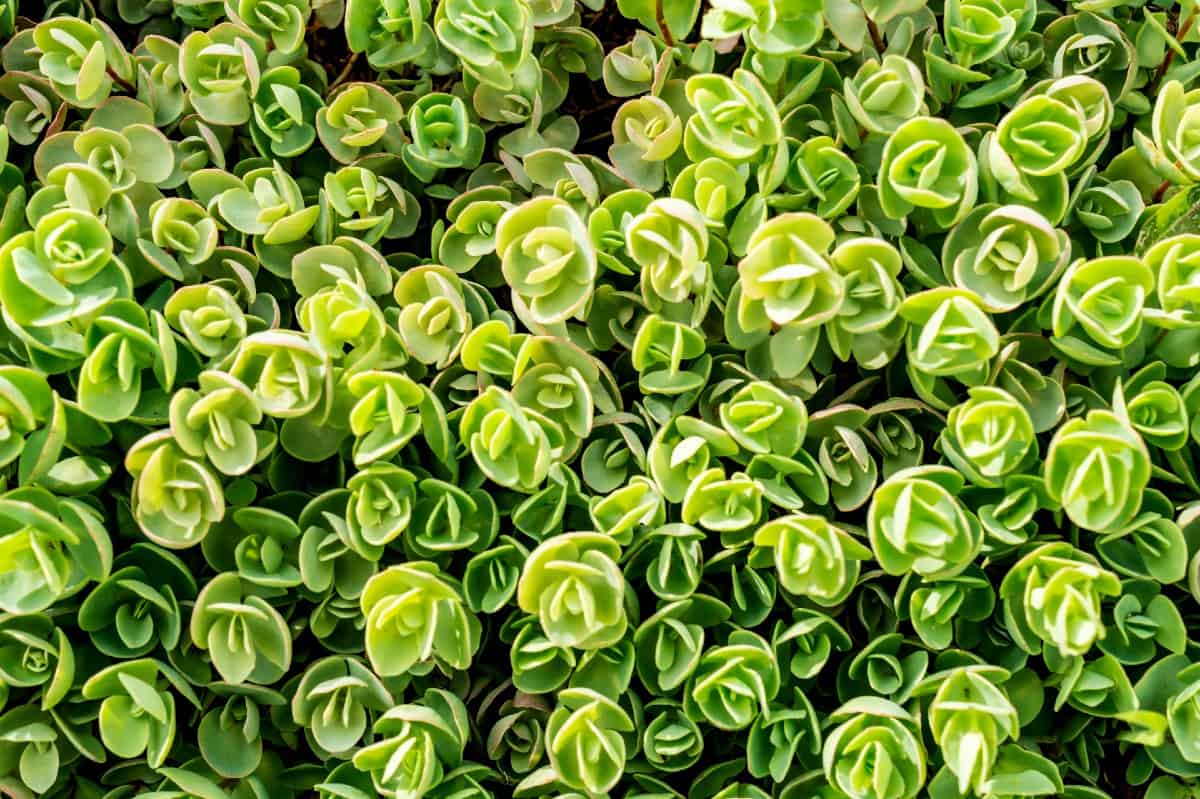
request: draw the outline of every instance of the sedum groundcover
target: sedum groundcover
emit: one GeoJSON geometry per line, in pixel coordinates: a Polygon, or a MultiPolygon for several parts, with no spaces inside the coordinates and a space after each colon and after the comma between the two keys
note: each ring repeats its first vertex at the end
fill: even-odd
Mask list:
{"type": "Polygon", "coordinates": [[[0,794],[11,799],[1017,799],[1200,798],[1200,12],[1193,0],[127,0],[0,0],[0,794]]]}

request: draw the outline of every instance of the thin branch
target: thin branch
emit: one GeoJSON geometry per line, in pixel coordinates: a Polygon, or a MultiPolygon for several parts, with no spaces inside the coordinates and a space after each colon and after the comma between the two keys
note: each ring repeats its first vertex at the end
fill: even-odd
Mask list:
{"type": "Polygon", "coordinates": [[[882,56],[886,48],[883,37],[876,24],[864,11],[864,17],[866,18],[868,30],[873,44],[877,52],[882,56]]]}
{"type": "Polygon", "coordinates": [[[112,67],[109,65],[106,69],[107,74],[113,81],[115,83],[122,87],[126,92],[136,95],[137,91],[136,86],[118,75],[112,67]]]}
{"type": "Polygon", "coordinates": [[[360,54],[357,52],[353,52],[344,67],[327,90],[327,94],[331,93],[343,83],[347,80],[358,59],[360,54]]]}
{"type": "MultiPolygon", "coordinates": [[[[1146,92],[1149,97],[1154,97],[1157,92],[1159,85],[1172,63],[1176,55],[1176,50],[1172,47],[1168,47],[1167,53],[1157,69],[1154,76],[1148,85],[1146,92]]],[[[1177,40],[1185,38],[1195,23],[1196,10],[1193,10],[1177,32],[1170,31],[1177,40]]]]}
{"type": "Polygon", "coordinates": [[[1152,204],[1160,203],[1163,199],[1167,190],[1174,184],[1169,180],[1164,180],[1158,187],[1155,192],[1152,199],[1152,204]]]}
{"type": "Polygon", "coordinates": [[[665,43],[672,48],[676,46],[676,43],[668,25],[667,25],[664,12],[664,0],[655,0],[655,18],[665,43]]]}

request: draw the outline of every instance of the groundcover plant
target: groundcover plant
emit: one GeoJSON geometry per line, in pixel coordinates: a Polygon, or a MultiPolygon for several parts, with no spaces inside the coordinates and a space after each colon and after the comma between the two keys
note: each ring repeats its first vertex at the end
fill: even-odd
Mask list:
{"type": "Polygon", "coordinates": [[[0,0],[0,795],[14,799],[951,799],[1195,799],[1200,796],[1200,8],[1188,0],[0,0]]]}

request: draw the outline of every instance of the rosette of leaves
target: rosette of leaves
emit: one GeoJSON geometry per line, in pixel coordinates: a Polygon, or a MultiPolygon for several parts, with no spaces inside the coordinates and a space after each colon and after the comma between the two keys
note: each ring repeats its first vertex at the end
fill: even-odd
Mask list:
{"type": "Polygon", "coordinates": [[[445,267],[431,265],[410,269],[395,283],[394,298],[400,309],[397,324],[401,339],[408,354],[420,362],[444,368],[457,356],[474,323],[463,293],[463,283],[455,273],[445,267]]]}
{"type": "Polygon", "coordinates": [[[481,628],[478,619],[466,608],[459,588],[432,562],[418,561],[390,567],[372,576],[362,592],[360,603],[366,622],[366,652],[373,670],[383,678],[402,674],[413,668],[425,671],[437,661],[451,668],[464,669],[469,666],[479,646],[481,628]]]}
{"type": "Polygon", "coordinates": [[[284,55],[292,55],[302,48],[307,25],[311,10],[309,0],[226,0],[226,12],[230,18],[239,21],[259,36],[269,41],[273,49],[284,55]]]}
{"type": "Polygon", "coordinates": [[[684,708],[694,721],[704,721],[722,730],[739,730],[750,726],[756,718],[769,712],[769,705],[779,691],[781,678],[774,652],[768,643],[750,630],[739,629],[730,633],[727,644],[707,649],[698,661],[685,689],[684,708]]]}
{"type": "Polygon", "coordinates": [[[184,624],[180,602],[195,599],[197,588],[195,580],[182,562],[168,552],[146,545],[139,545],[119,557],[115,571],[91,590],[80,606],[78,614],[79,628],[90,634],[92,643],[104,654],[117,659],[132,659],[148,654],[160,645],[167,651],[176,648],[184,624]]]}
{"type": "Polygon", "coordinates": [[[1200,236],[1186,233],[1167,237],[1153,245],[1144,255],[1143,261],[1155,276],[1155,295],[1157,307],[1144,308],[1143,315],[1148,322],[1167,329],[1193,327],[1200,324],[1200,307],[1195,289],[1197,272],[1200,265],[1200,236]]]}
{"type": "Polygon", "coordinates": [[[1,365],[0,370],[0,466],[6,466],[23,455],[32,433],[44,427],[58,411],[59,404],[45,376],[29,368],[13,365],[1,365]]]}
{"type": "Polygon", "coordinates": [[[1052,74],[1057,78],[1074,75],[1090,77],[1102,83],[1113,103],[1120,103],[1131,89],[1136,77],[1138,62],[1137,51],[1119,23],[1094,12],[1064,15],[1047,26],[1044,33],[1046,53],[1054,53],[1051,60],[1052,74]]]}
{"type": "Polygon", "coordinates": [[[1119,351],[1129,346],[1140,334],[1143,321],[1143,309],[1154,288],[1154,274],[1142,260],[1131,256],[1109,256],[1074,262],[1066,271],[1058,284],[1052,308],[1052,325],[1055,344],[1069,356],[1089,365],[1111,365],[1118,361],[1110,351],[1119,351]],[[1078,328],[1087,338],[1074,334],[1078,328]]]}
{"type": "Polygon", "coordinates": [[[872,133],[890,135],[906,122],[924,113],[925,81],[920,71],[914,63],[902,55],[887,53],[880,60],[866,59],[852,77],[845,78],[843,97],[847,108],[858,123],[872,133]]]}
{"type": "MultiPolygon", "coordinates": [[[[148,207],[158,197],[149,187],[174,184],[172,144],[155,125],[154,113],[150,107],[127,98],[111,98],[91,113],[81,131],[52,132],[38,149],[33,167],[47,185],[35,195],[37,202],[90,210],[106,207],[115,234],[124,241],[130,241],[139,218],[144,220],[148,207]],[[67,183],[73,184],[71,194],[67,193],[67,183]]],[[[30,215],[32,220],[40,215],[40,211],[30,215]]]]}
{"type": "Polygon", "coordinates": [[[644,476],[639,475],[631,478],[627,483],[591,505],[590,515],[598,531],[610,536],[623,546],[628,546],[642,530],[656,528],[663,524],[666,518],[666,504],[655,483],[644,476]]]}
{"type": "Polygon", "coordinates": [[[250,390],[242,383],[224,372],[206,371],[199,376],[199,390],[188,388],[181,389],[172,397],[170,409],[171,432],[177,445],[190,457],[205,456],[221,473],[232,476],[243,474],[272,449],[274,440],[270,433],[255,428],[262,420],[262,414],[250,390]]]}
{"type": "Polygon", "coordinates": [[[802,399],[788,394],[774,384],[764,381],[752,381],[745,384],[727,400],[720,405],[718,411],[722,426],[742,448],[755,454],[770,453],[790,457],[798,451],[804,439],[808,421],[807,410],[802,399]]]}
{"type": "Polygon", "coordinates": [[[432,6],[429,0],[348,0],[345,6],[346,36],[350,51],[357,53],[366,53],[368,62],[377,69],[389,68],[413,62],[423,62],[436,49],[437,41],[429,21],[432,6]]]}
{"type": "Polygon", "coordinates": [[[544,633],[536,617],[522,614],[512,614],[502,630],[502,635],[509,644],[509,661],[512,672],[514,685],[520,690],[532,694],[542,694],[555,691],[567,683],[578,663],[578,659],[573,649],[555,645],[544,633]]]}
{"type": "MultiPolygon", "coordinates": [[[[522,407],[554,421],[564,437],[563,452],[566,457],[577,451],[579,442],[587,438],[593,428],[596,405],[605,406],[608,393],[601,384],[602,373],[597,361],[581,349],[551,337],[532,336],[524,338],[515,356],[511,377],[514,383],[513,397],[522,407]]],[[[554,430],[549,430],[552,441],[554,430]]]]}
{"type": "Polygon", "coordinates": [[[214,255],[220,240],[218,223],[211,217],[206,209],[195,201],[179,197],[167,197],[154,202],[150,207],[150,239],[140,238],[137,243],[137,254],[130,258],[130,265],[136,274],[157,272],[178,280],[194,272],[198,265],[207,261],[214,255]]]}
{"type": "Polygon", "coordinates": [[[336,756],[342,756],[353,751],[368,729],[370,715],[390,710],[393,706],[393,696],[382,681],[358,658],[335,655],[312,662],[297,685],[291,704],[291,713],[295,722],[304,727],[307,736],[322,750],[336,756]]]}
{"type": "Polygon", "coordinates": [[[355,551],[373,561],[378,561],[387,544],[402,535],[409,526],[416,500],[416,477],[407,470],[386,462],[370,465],[350,478],[346,485],[350,493],[347,499],[345,525],[347,541],[355,551]]]}
{"type": "Polygon", "coordinates": [[[898,311],[909,323],[906,340],[909,374],[924,378],[954,376],[963,382],[976,383],[987,374],[988,361],[999,352],[999,335],[994,322],[985,310],[978,295],[966,290],[949,287],[940,287],[919,292],[906,298],[898,311]]]}
{"type": "Polygon", "coordinates": [[[521,406],[510,393],[496,386],[491,386],[469,404],[460,418],[459,439],[468,447],[477,465],[491,479],[499,484],[525,492],[534,492],[546,478],[553,458],[562,445],[562,433],[558,425],[536,411],[521,406]]]}
{"type": "Polygon", "coordinates": [[[378,244],[381,238],[394,239],[410,235],[418,222],[420,210],[413,195],[396,181],[365,167],[350,165],[325,174],[320,200],[321,213],[318,218],[318,229],[316,235],[319,241],[327,243],[340,236],[351,236],[371,245],[378,244]]]}
{"type": "Polygon", "coordinates": [[[1145,443],[1126,421],[1106,410],[1098,409],[1066,422],[1057,430],[1048,450],[1044,470],[1047,489],[1051,497],[1060,502],[1069,518],[1080,527],[1097,532],[1115,530],[1131,520],[1141,506],[1143,492],[1150,478],[1151,463],[1145,443]]]}
{"type": "Polygon", "coordinates": [[[400,123],[404,116],[403,107],[397,99],[377,84],[356,82],[344,84],[327,100],[326,106],[317,111],[316,128],[321,143],[331,156],[341,163],[351,163],[361,156],[380,151],[398,153],[404,141],[400,123]]]}
{"type": "Polygon", "coordinates": [[[886,572],[897,575],[912,571],[928,579],[935,579],[955,576],[968,566],[979,552],[983,543],[983,530],[977,519],[956,498],[964,483],[962,475],[952,468],[934,466],[919,466],[903,470],[886,480],[875,492],[868,510],[867,530],[876,558],[886,572]]]}
{"type": "Polygon", "coordinates": [[[0,301],[7,326],[29,349],[29,357],[35,365],[56,372],[81,362],[86,354],[84,334],[91,319],[115,299],[132,297],[131,279],[125,267],[113,257],[113,240],[103,223],[89,212],[65,208],[41,216],[32,231],[18,234],[0,246],[0,301]]]}
{"type": "Polygon", "coordinates": [[[1186,403],[1178,390],[1167,382],[1154,378],[1165,374],[1161,368],[1155,369],[1153,364],[1134,376],[1128,385],[1123,387],[1120,393],[1114,394],[1114,407],[1117,413],[1127,417],[1130,425],[1149,444],[1169,452],[1178,450],[1184,446],[1187,440],[1188,418],[1186,403]]]}
{"type": "Polygon", "coordinates": [[[441,44],[458,57],[465,73],[484,83],[502,90],[512,89],[514,72],[531,56],[534,29],[531,11],[528,3],[511,0],[449,0],[438,4],[434,19],[434,29],[441,44]]]}
{"type": "Polygon", "coordinates": [[[100,702],[98,718],[100,737],[105,749],[122,758],[131,759],[144,755],[150,768],[158,768],[164,764],[173,746],[176,734],[176,702],[172,687],[194,703],[190,687],[166,665],[152,658],[116,662],[94,674],[82,685],[83,699],[100,702]]]}
{"type": "MultiPolygon", "coordinates": [[[[14,707],[0,717],[0,773],[5,773],[10,791],[29,791],[28,795],[42,795],[50,790],[57,781],[64,766],[68,766],[74,751],[70,745],[64,747],[66,751],[59,751],[63,741],[52,716],[34,706],[14,707]]],[[[99,744],[93,738],[91,743],[99,744]]]]}
{"type": "Polygon", "coordinates": [[[376,564],[358,551],[351,539],[345,519],[348,496],[344,490],[332,490],[315,497],[306,504],[300,513],[297,526],[302,531],[297,558],[301,581],[306,588],[319,594],[327,594],[331,588],[339,598],[356,602],[366,583],[376,571],[376,564]]]}
{"type": "Polygon", "coordinates": [[[696,317],[707,307],[711,267],[706,259],[709,243],[707,223],[697,209],[685,201],[672,198],[652,201],[644,211],[631,221],[625,232],[628,255],[640,269],[642,300],[651,311],[673,313],[673,308],[692,298],[693,309],[690,315],[696,317]]]}
{"type": "Polygon", "coordinates": [[[609,646],[622,638],[627,626],[625,607],[625,580],[619,567],[620,547],[611,537],[597,533],[577,532],[560,534],[546,540],[531,552],[524,565],[517,588],[517,601],[522,610],[537,617],[549,641],[556,646],[583,649],[596,649],[609,646]]]}
{"type": "Polygon", "coordinates": [[[638,386],[648,394],[660,394],[678,398],[676,406],[687,407],[694,399],[695,393],[705,384],[712,365],[711,356],[706,353],[706,343],[700,332],[684,323],[670,321],[655,313],[643,318],[631,347],[632,365],[639,375],[638,386]]]}
{"type": "Polygon", "coordinates": [[[968,147],[961,134],[946,120],[920,115],[904,122],[891,133],[885,145],[879,170],[878,185],[880,209],[890,218],[901,219],[916,211],[919,218],[927,218],[934,229],[945,230],[960,222],[975,205],[978,192],[978,167],[974,152],[968,147]]]}
{"type": "Polygon", "coordinates": [[[857,198],[861,185],[861,179],[857,168],[852,159],[844,153],[830,137],[817,136],[800,143],[793,139],[788,140],[792,155],[783,183],[794,193],[787,197],[776,196],[778,204],[788,207],[816,206],[815,212],[824,219],[832,219],[844,212],[857,198]]]}
{"type": "Polygon", "coordinates": [[[722,158],[733,163],[754,161],[768,149],[773,148],[781,142],[783,132],[777,106],[755,73],[738,68],[732,78],[714,73],[694,75],[686,80],[687,99],[695,112],[688,120],[685,128],[684,147],[688,158],[695,162],[710,157],[722,158]]]}
{"type": "Polygon", "coordinates": [[[577,687],[559,691],[557,705],[546,723],[546,747],[550,761],[559,779],[565,786],[592,794],[603,794],[615,786],[624,772],[627,751],[626,736],[634,731],[634,724],[622,707],[611,699],[589,688],[577,687]]]}
{"type": "Polygon", "coordinates": [[[464,568],[463,587],[468,606],[475,612],[493,613],[508,604],[515,594],[524,561],[529,551],[514,538],[502,536],[497,544],[473,556],[464,568]]]}
{"type": "Polygon", "coordinates": [[[977,207],[952,230],[943,247],[942,263],[947,275],[951,275],[956,285],[977,295],[989,312],[996,313],[1012,310],[1044,293],[1062,273],[1070,259],[1071,245],[1067,233],[1053,227],[1037,210],[1019,205],[996,206],[988,204],[977,207]]]}
{"type": "MultiPolygon", "coordinates": [[[[240,185],[234,184],[221,191],[214,199],[222,218],[238,231],[255,237],[256,244],[273,246],[291,244],[302,241],[316,224],[320,210],[317,205],[308,205],[295,179],[276,161],[270,166],[250,170],[241,178],[240,185]]],[[[262,248],[265,256],[270,250],[262,248]]]]}
{"type": "Polygon", "coordinates": [[[58,600],[78,592],[90,581],[102,581],[109,575],[112,564],[112,545],[99,514],[91,505],[77,499],[55,496],[45,489],[30,486],[11,490],[0,496],[0,563],[4,568],[0,575],[0,609],[8,613],[25,614],[46,610],[58,600]]]}
{"type": "Polygon", "coordinates": [[[712,464],[714,458],[734,456],[738,450],[737,442],[722,428],[693,417],[680,416],[673,419],[660,429],[649,449],[649,472],[669,502],[682,502],[692,480],[712,464]]]}
{"type": "Polygon", "coordinates": [[[441,261],[457,273],[461,274],[485,264],[494,269],[498,264],[495,254],[495,228],[503,214],[510,207],[511,191],[501,186],[480,186],[454,198],[447,207],[446,214],[447,228],[438,245],[438,254],[441,261]]]}
{"type": "Polygon", "coordinates": [[[646,759],[659,772],[675,772],[685,770],[695,764],[702,755],[704,740],[700,727],[686,715],[679,704],[670,700],[662,699],[648,703],[645,709],[648,720],[642,733],[642,752],[646,759]]]}
{"type": "Polygon", "coordinates": [[[926,776],[926,754],[918,733],[915,718],[898,705],[885,699],[864,696],[852,699],[831,714],[830,720],[838,725],[826,735],[822,752],[823,771],[830,784],[852,799],[872,799],[876,797],[891,797],[895,799],[910,799],[918,795],[924,785],[926,776]]]}
{"type": "Polygon", "coordinates": [[[944,23],[946,46],[959,65],[969,67],[992,60],[1006,49],[1013,40],[1032,30],[1036,16],[1036,5],[1020,0],[953,0],[946,5],[944,23]]]}
{"type": "Polygon", "coordinates": [[[1000,683],[1009,676],[1003,670],[986,666],[961,666],[928,678],[920,690],[928,693],[936,689],[928,709],[931,731],[940,748],[948,770],[955,776],[960,793],[985,793],[992,778],[992,769],[1000,748],[1007,739],[1018,737],[1020,729],[1018,713],[1000,683]]]}
{"type": "Polygon", "coordinates": [[[706,13],[702,21],[701,34],[704,38],[719,39],[742,35],[754,50],[770,56],[791,57],[803,54],[818,42],[824,30],[824,21],[821,14],[821,7],[814,2],[787,3],[780,0],[763,0],[753,3],[739,3],[719,0],[706,13]]]}
{"type": "MultiPolygon", "coordinates": [[[[252,100],[251,137],[260,154],[267,158],[286,158],[298,156],[306,152],[316,139],[316,115],[324,105],[320,95],[303,81],[300,71],[292,65],[280,65],[264,71],[252,100]]],[[[298,5],[305,0],[297,0],[298,5]]]]}
{"type": "Polygon", "coordinates": [[[374,741],[355,752],[353,762],[357,770],[369,773],[375,790],[386,795],[420,797],[442,782],[444,775],[461,764],[466,743],[470,733],[469,717],[461,699],[445,689],[429,688],[422,696],[420,702],[396,706],[384,713],[373,725],[374,741]]]}
{"type": "Polygon", "coordinates": [[[1186,646],[1187,636],[1185,623],[1179,610],[1170,598],[1160,592],[1160,587],[1154,580],[1127,580],[1122,583],[1122,594],[1113,607],[1111,623],[1106,626],[1106,635],[1098,643],[1099,650],[1114,657],[1124,665],[1138,665],[1151,662],[1159,652],[1160,648],[1172,654],[1180,654],[1186,646]]]}
{"type": "Polygon", "coordinates": [[[946,427],[939,439],[940,451],[975,484],[989,487],[995,487],[1008,475],[1029,466],[1038,453],[1036,434],[1031,417],[1023,405],[1003,389],[992,386],[978,386],[968,389],[968,399],[952,408],[948,414],[946,427]]]}
{"type": "Polygon", "coordinates": [[[717,227],[724,225],[726,218],[745,200],[747,179],[745,172],[717,157],[710,157],[687,165],[675,178],[671,185],[671,196],[688,201],[703,214],[709,226],[717,227]]]}
{"type": "Polygon", "coordinates": [[[164,316],[173,329],[181,333],[194,351],[215,362],[231,352],[248,333],[253,323],[247,316],[232,293],[218,282],[179,287],[171,296],[163,310],[164,316]]]}
{"type": "Polygon", "coordinates": [[[37,69],[53,83],[56,92],[67,102],[82,108],[92,108],[104,101],[112,90],[115,78],[128,84],[133,76],[133,62],[113,30],[101,20],[88,21],[68,16],[52,16],[33,27],[32,44],[37,48],[37,69]]]}
{"type": "Polygon", "coordinates": [[[1004,153],[1019,172],[1036,177],[1045,177],[1065,172],[1073,167],[1084,153],[1090,135],[1080,106],[1047,93],[1033,95],[1023,100],[1002,118],[992,144],[1004,153]]]}
{"type": "MultiPolygon", "coordinates": [[[[879,620],[879,633],[849,657],[843,659],[837,674],[837,691],[839,698],[847,701],[853,697],[876,694],[898,703],[907,702],[928,670],[930,653],[898,632],[883,632],[893,626],[893,599],[879,592],[874,597],[879,606],[872,612],[888,616],[879,620]]],[[[870,623],[870,607],[860,600],[858,611],[864,623],[870,623]]]]}
{"type": "Polygon", "coordinates": [[[297,331],[269,330],[253,334],[242,340],[232,356],[227,373],[249,387],[260,410],[267,416],[286,419],[304,416],[321,408],[332,399],[332,372],[326,355],[309,339],[297,331]]]}
{"type": "Polygon", "coordinates": [[[933,581],[923,580],[914,576],[904,579],[896,603],[896,610],[898,618],[909,620],[922,642],[933,649],[946,649],[954,640],[957,632],[969,624],[978,624],[991,616],[995,607],[995,593],[985,576],[976,567],[971,566],[957,576],[933,581]]]}
{"type": "Polygon", "coordinates": [[[173,438],[170,430],[163,430],[143,437],[131,447],[125,459],[125,468],[135,477],[131,499],[132,511],[140,529],[152,542],[171,548],[185,548],[200,543],[214,524],[221,521],[225,513],[225,494],[221,482],[204,461],[189,455],[173,438]]]}
{"type": "Polygon", "coordinates": [[[379,370],[368,370],[354,373],[348,381],[348,388],[356,399],[349,416],[349,427],[356,439],[354,447],[354,463],[360,467],[388,458],[397,453],[421,430],[423,421],[430,415],[440,423],[436,426],[444,427],[444,412],[436,396],[421,387],[405,374],[379,370]]]}
{"type": "Polygon", "coordinates": [[[1119,595],[1122,589],[1116,575],[1100,567],[1093,557],[1063,542],[1041,545],[1023,557],[1011,568],[1001,584],[999,593],[1006,606],[1005,622],[1015,644],[1031,654],[1040,652],[1043,643],[1067,657],[1086,654],[1095,642],[1105,634],[1101,607],[1102,597],[1119,595]]]}
{"type": "MultiPolygon", "coordinates": [[[[248,683],[233,684],[221,682],[210,683],[209,689],[215,698],[214,706],[205,713],[196,728],[197,742],[206,767],[202,769],[191,763],[192,768],[217,781],[221,778],[237,780],[249,776],[264,763],[263,716],[277,711],[286,704],[286,700],[280,693],[269,688],[248,683]]],[[[164,769],[163,774],[173,775],[175,783],[193,785],[182,774],[194,774],[192,781],[201,775],[181,769],[164,769]]]]}
{"type": "Polygon", "coordinates": [[[117,300],[106,306],[102,314],[90,324],[84,339],[86,356],[80,368],[77,399],[82,410],[95,419],[106,422],[121,421],[134,413],[143,394],[143,371],[152,370],[157,383],[166,391],[172,387],[177,363],[176,341],[163,316],[155,310],[148,316],[142,308],[131,300],[117,300]]]}
{"type": "Polygon", "coordinates": [[[630,40],[609,51],[604,58],[602,69],[603,82],[607,91],[615,97],[631,97],[647,92],[653,84],[660,57],[671,58],[669,52],[665,53],[661,41],[645,30],[638,29],[630,40]]]}
{"type": "Polygon", "coordinates": [[[846,631],[829,615],[817,610],[800,608],[793,610],[789,621],[782,620],[776,623],[771,642],[782,672],[800,680],[807,680],[821,673],[835,650],[844,651],[850,648],[851,640],[846,631]]]}
{"type": "Polygon", "coordinates": [[[412,143],[404,146],[402,154],[406,166],[417,179],[426,182],[432,181],[443,169],[473,168],[479,164],[484,149],[484,134],[482,129],[470,119],[466,106],[461,98],[441,93],[432,93],[420,97],[409,109],[408,120],[412,143]]]}
{"type": "Polygon", "coordinates": [[[493,542],[499,527],[499,514],[495,502],[487,491],[480,488],[464,490],[450,483],[430,478],[419,481],[417,502],[413,509],[410,529],[405,537],[405,546],[419,556],[442,558],[445,554],[467,549],[477,552],[493,542]]]}
{"type": "Polygon", "coordinates": [[[19,689],[30,688],[38,690],[37,704],[43,710],[49,710],[64,701],[73,685],[77,670],[75,648],[63,629],[55,624],[48,615],[39,614],[7,615],[0,617],[0,654],[3,658],[0,668],[0,677],[6,685],[19,689]]]}
{"type": "MultiPolygon", "coordinates": [[[[183,40],[180,53],[180,73],[190,104],[204,121],[216,125],[242,125],[250,121],[252,114],[252,99],[258,91],[265,46],[262,39],[246,28],[231,22],[220,24],[208,31],[195,30],[183,40]]],[[[287,0],[241,0],[242,4],[264,6],[271,4],[289,5],[287,0]]]]}
{"type": "Polygon", "coordinates": [[[407,358],[400,335],[387,321],[382,310],[370,295],[361,277],[356,283],[343,277],[333,285],[323,287],[297,304],[297,314],[299,325],[328,357],[335,364],[349,370],[369,368],[387,368],[401,365],[407,358]]]}
{"type": "Polygon", "coordinates": [[[485,744],[489,759],[504,765],[506,773],[524,776],[539,767],[546,756],[545,723],[551,711],[551,705],[542,697],[517,691],[511,693],[511,698],[506,698],[495,712],[495,723],[488,726],[490,722],[485,721],[484,713],[498,697],[506,695],[511,689],[511,684],[503,683],[485,698],[476,718],[482,731],[486,729],[485,744]]]}
{"type": "Polygon", "coordinates": [[[194,644],[209,653],[215,667],[226,682],[236,684],[246,681],[261,684],[271,684],[280,678],[290,667],[292,656],[292,639],[290,630],[279,612],[260,596],[236,574],[227,572],[214,577],[199,594],[191,614],[190,633],[194,644]]]}
{"type": "Polygon", "coordinates": [[[759,716],[751,726],[746,745],[747,769],[751,775],[760,779],[769,776],[777,783],[782,783],[797,762],[815,761],[821,750],[820,720],[805,693],[798,688],[793,688],[790,703],[773,703],[768,713],[759,716]]]}
{"type": "Polygon", "coordinates": [[[686,598],[666,603],[639,625],[634,634],[635,662],[637,673],[642,684],[654,694],[671,694],[680,688],[693,673],[703,654],[707,628],[714,627],[730,617],[730,608],[718,600],[703,594],[694,594],[686,598]]]}
{"type": "Polygon", "coordinates": [[[656,96],[645,96],[626,101],[618,110],[612,122],[613,143],[609,151],[609,159],[622,175],[641,188],[651,192],[661,190],[666,174],[666,162],[681,146],[683,134],[683,123],[668,103],[656,96]]]}
{"type": "Polygon", "coordinates": [[[597,272],[597,257],[585,224],[569,203],[556,197],[546,196],[529,200],[506,211],[496,226],[496,250],[501,259],[504,278],[512,289],[514,298],[535,326],[556,325],[580,313],[590,298],[597,272]]]}
{"type": "Polygon", "coordinates": [[[137,75],[137,99],[153,110],[154,123],[164,125],[179,120],[186,108],[186,90],[183,84],[180,70],[179,43],[164,36],[151,34],[146,36],[133,51],[134,65],[137,75]]]}
{"type": "MultiPolygon", "coordinates": [[[[9,101],[3,117],[8,136],[15,144],[30,145],[51,131],[62,102],[52,83],[36,72],[25,72],[12,70],[0,77],[0,95],[9,101]]],[[[21,183],[18,177],[15,182],[21,183]]]]}
{"type": "Polygon", "coordinates": [[[829,250],[835,240],[832,228],[817,216],[805,213],[785,213],[760,226],[749,239],[747,253],[738,265],[739,280],[731,295],[730,303],[737,299],[735,312],[726,316],[726,327],[732,343],[752,346],[767,338],[768,355],[774,368],[788,376],[798,373],[809,359],[805,355],[815,348],[819,326],[835,316],[844,301],[845,289],[843,278],[829,263],[829,250]]]}
{"type": "Polygon", "coordinates": [[[847,598],[857,583],[862,561],[871,560],[871,550],[852,535],[823,517],[805,514],[791,514],[770,521],[758,528],[753,539],[755,546],[770,548],[780,584],[791,594],[806,598],[823,607],[838,606],[847,598]]]}
{"type": "Polygon", "coordinates": [[[723,546],[736,546],[748,540],[753,533],[748,529],[757,523],[762,513],[762,489],[758,482],[743,473],[728,475],[718,466],[698,474],[690,483],[682,503],[681,513],[684,523],[697,525],[704,529],[721,533],[723,546]]]}
{"type": "Polygon", "coordinates": [[[828,342],[838,358],[844,361],[852,358],[864,367],[870,369],[880,368],[893,359],[902,345],[906,323],[898,314],[905,295],[898,279],[903,265],[901,254],[891,245],[882,239],[873,237],[854,237],[841,242],[830,255],[830,263],[843,278],[844,298],[837,312],[825,327],[828,342]]]}
{"type": "Polygon", "coordinates": [[[1092,184],[1080,192],[1073,209],[1074,219],[1101,243],[1114,244],[1121,241],[1131,234],[1145,210],[1145,204],[1137,185],[1128,180],[1110,181],[1097,177],[1092,184]]]}

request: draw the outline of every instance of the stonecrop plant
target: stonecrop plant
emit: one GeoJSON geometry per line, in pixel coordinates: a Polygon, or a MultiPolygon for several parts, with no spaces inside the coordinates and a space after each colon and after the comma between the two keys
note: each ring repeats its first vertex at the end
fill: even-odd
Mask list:
{"type": "Polygon", "coordinates": [[[0,797],[30,799],[1200,799],[1200,0],[0,0],[0,797]]]}

